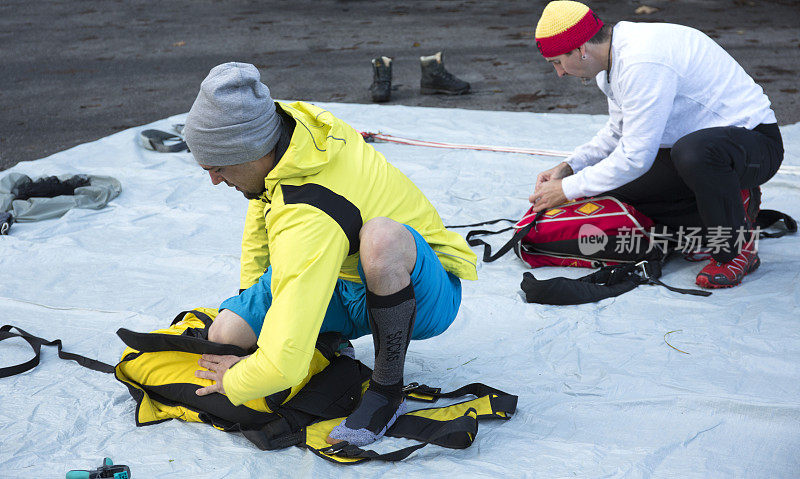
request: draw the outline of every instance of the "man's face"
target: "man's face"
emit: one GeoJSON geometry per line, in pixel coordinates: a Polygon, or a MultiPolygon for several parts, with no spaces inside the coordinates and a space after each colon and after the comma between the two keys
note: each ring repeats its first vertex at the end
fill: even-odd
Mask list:
{"type": "Polygon", "coordinates": [[[270,155],[267,155],[258,160],[240,164],[233,165],[217,166],[199,165],[209,173],[210,178],[213,185],[217,185],[223,182],[229,187],[233,187],[240,192],[248,199],[257,199],[265,190],[265,178],[269,170],[267,163],[271,164],[270,155]]]}
{"type": "Polygon", "coordinates": [[[573,50],[573,51],[554,57],[549,57],[545,59],[553,65],[559,77],[563,77],[565,75],[575,76],[585,78],[593,76],[587,70],[586,66],[581,60],[581,55],[580,50],[573,50]]]}

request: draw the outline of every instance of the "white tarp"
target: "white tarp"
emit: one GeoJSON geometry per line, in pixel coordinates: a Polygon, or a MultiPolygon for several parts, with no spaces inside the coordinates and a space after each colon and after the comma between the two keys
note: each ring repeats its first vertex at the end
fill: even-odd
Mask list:
{"type": "MultiPolygon", "coordinates": [[[[0,478],[62,477],[68,469],[96,469],[104,456],[131,467],[133,478],[386,477],[798,477],[800,473],[800,324],[798,320],[800,252],[796,235],[761,242],[762,266],[738,287],[701,298],[677,294],[660,287],[643,286],[621,297],[587,305],[564,307],[524,304],[518,287],[526,267],[511,254],[492,264],[480,265],[478,282],[465,282],[462,308],[454,324],[440,337],[411,344],[405,379],[449,389],[477,380],[519,396],[518,412],[510,421],[483,423],[471,449],[453,451],[430,445],[398,464],[335,465],[299,448],[262,453],[242,437],[197,424],[173,421],[137,429],[134,424],[134,403],[125,387],[110,376],[58,359],[53,348],[45,348],[40,366],[22,375],[0,380],[0,478]]],[[[215,306],[238,290],[238,257],[246,200],[234,189],[213,186],[188,153],[165,154],[144,150],[135,141],[142,126],[9,169],[34,177],[72,173],[112,176],[122,182],[122,194],[102,210],[72,210],[60,219],[13,225],[9,236],[0,239],[0,310],[5,323],[49,339],[62,338],[66,350],[116,364],[124,347],[114,332],[120,327],[146,332],[166,326],[176,313],[196,306],[215,306]]],[[[434,149],[383,143],[374,145],[426,192],[448,225],[523,214],[537,172],[559,160],[519,154],[434,149]]],[[[428,140],[569,150],[590,138],[606,119],[601,116],[475,111],[368,105],[322,104],[356,128],[428,140]]],[[[763,188],[763,206],[800,218],[800,176],[781,173],[763,188]]],[[[701,264],[675,260],[666,267],[664,283],[689,288],[701,264]]],[[[0,342],[0,368],[32,357],[28,344],[16,339],[0,342]]],[[[800,124],[783,127],[787,165],[800,166],[800,124]]],[[[357,357],[371,366],[372,339],[355,340],[357,357]]],[[[586,274],[586,270],[537,269],[537,277],[586,274]]],[[[184,117],[177,116],[145,126],[166,130],[184,117]]],[[[379,451],[410,442],[390,438],[375,447],[379,451]]]]}

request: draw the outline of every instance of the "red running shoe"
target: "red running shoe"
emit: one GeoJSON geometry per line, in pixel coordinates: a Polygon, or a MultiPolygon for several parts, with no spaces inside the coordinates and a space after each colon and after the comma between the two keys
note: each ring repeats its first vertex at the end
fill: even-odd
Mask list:
{"type": "Polygon", "coordinates": [[[756,219],[760,210],[761,198],[761,193],[760,186],[750,189],[744,189],[740,191],[745,211],[745,218],[747,227],[753,229],[756,224],[756,219]]]}
{"type": "Polygon", "coordinates": [[[753,242],[750,242],[742,251],[742,252],[727,263],[720,263],[712,259],[698,274],[696,278],[696,284],[702,287],[711,289],[732,287],[738,285],[742,280],[744,276],[756,270],[760,265],[760,260],[755,249],[753,242]]]}

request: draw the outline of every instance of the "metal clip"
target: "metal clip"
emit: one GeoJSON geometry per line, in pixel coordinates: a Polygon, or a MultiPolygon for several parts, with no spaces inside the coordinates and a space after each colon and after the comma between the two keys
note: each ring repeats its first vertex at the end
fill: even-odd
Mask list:
{"type": "Polygon", "coordinates": [[[419,384],[417,382],[413,382],[403,387],[402,392],[409,392],[419,388],[419,384]]]}
{"type": "Polygon", "coordinates": [[[337,443],[326,448],[320,450],[323,454],[332,455],[336,454],[345,448],[350,445],[348,441],[342,441],[337,443]]]}
{"type": "Polygon", "coordinates": [[[643,277],[646,281],[651,279],[647,269],[647,265],[650,263],[646,260],[643,260],[635,264],[636,268],[637,267],[641,270],[643,277]]]}

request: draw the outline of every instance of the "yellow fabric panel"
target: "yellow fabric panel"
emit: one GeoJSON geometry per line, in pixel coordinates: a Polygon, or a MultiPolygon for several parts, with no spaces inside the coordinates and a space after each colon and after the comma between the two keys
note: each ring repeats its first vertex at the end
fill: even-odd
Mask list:
{"type": "Polygon", "coordinates": [[[339,424],[344,418],[338,418],[319,422],[309,426],[306,429],[306,446],[312,448],[319,454],[341,463],[351,463],[365,461],[361,458],[349,458],[324,454],[320,451],[330,446],[325,440],[335,426],[339,424]]]}
{"type": "MultiPolygon", "coordinates": [[[[190,422],[201,422],[198,413],[180,406],[168,406],[151,399],[147,393],[133,377],[136,377],[136,371],[130,371],[131,367],[131,361],[123,361],[116,365],[116,377],[120,380],[142,391],[143,397],[137,408],[138,412],[137,419],[137,424],[146,424],[175,418],[190,422]]],[[[128,353],[127,349],[123,357],[128,353]]]]}
{"type": "Polygon", "coordinates": [[[266,230],[265,211],[269,210],[269,205],[259,199],[249,201],[245,222],[242,243],[242,252],[240,260],[241,265],[240,276],[240,289],[246,289],[256,283],[269,265],[269,249],[266,230]]]}
{"type": "Polygon", "coordinates": [[[447,421],[465,415],[470,408],[476,409],[478,416],[497,415],[501,417],[505,417],[505,413],[494,414],[491,407],[490,396],[485,396],[480,398],[475,399],[461,403],[454,404],[446,407],[423,409],[407,413],[407,415],[413,415],[427,418],[439,421],[447,421]]]}
{"type": "Polygon", "coordinates": [[[183,320],[184,321],[191,320],[189,319],[195,318],[196,321],[200,321],[201,328],[203,322],[196,318],[196,317],[192,311],[196,311],[205,314],[211,318],[212,320],[215,319],[219,312],[217,308],[198,307],[187,313],[183,320]]]}
{"type": "Polygon", "coordinates": [[[202,422],[199,417],[199,413],[181,406],[168,406],[153,400],[148,400],[141,403],[139,407],[139,415],[137,419],[140,424],[146,424],[150,422],[155,422],[167,419],[179,419],[188,422],[202,422]]]}
{"type": "Polygon", "coordinates": [[[564,32],[579,22],[586,14],[590,10],[586,5],[574,1],[560,0],[550,2],[545,8],[537,25],[535,33],[535,38],[544,38],[553,36],[564,32]]]}
{"type": "Polygon", "coordinates": [[[205,387],[214,383],[210,380],[196,377],[193,372],[202,368],[197,364],[199,355],[191,353],[172,351],[161,351],[163,352],[142,353],[135,361],[128,361],[126,366],[122,366],[124,371],[135,366],[137,382],[144,385],[157,386],[172,384],[195,384],[205,387]]]}
{"type": "MultiPolygon", "coordinates": [[[[125,359],[130,353],[139,353],[128,346],[123,353],[121,361],[116,365],[116,378],[142,391],[144,395],[139,405],[137,421],[144,424],[174,418],[194,422],[201,422],[197,413],[184,407],[165,405],[152,399],[141,386],[159,386],[171,384],[191,384],[206,386],[211,384],[211,380],[195,377],[194,372],[201,368],[197,363],[199,358],[199,354],[173,351],[165,351],[139,354],[132,359],[125,359]]],[[[314,349],[305,377],[293,387],[284,402],[290,400],[308,383],[312,376],[320,372],[330,364],[327,358],[319,351],[314,349]]],[[[189,327],[196,328],[204,327],[203,322],[191,312],[186,314],[182,320],[169,328],[153,331],[153,333],[179,335],[189,327]]],[[[242,403],[246,407],[259,412],[272,413],[263,396],[242,403]]],[[[218,313],[217,309],[205,308],[195,308],[213,319],[218,313]]]]}

